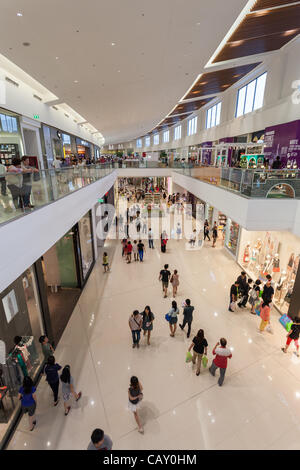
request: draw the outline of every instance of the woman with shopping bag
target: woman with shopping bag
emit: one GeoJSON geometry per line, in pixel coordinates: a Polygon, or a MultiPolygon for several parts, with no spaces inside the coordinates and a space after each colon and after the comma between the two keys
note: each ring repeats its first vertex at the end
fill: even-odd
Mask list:
{"type": "Polygon", "coordinates": [[[170,331],[170,336],[173,337],[175,336],[175,331],[176,333],[178,319],[179,311],[176,301],[172,301],[172,306],[168,313],[166,314],[165,318],[168,319],[170,331]]]}
{"type": "Polygon", "coordinates": [[[201,364],[202,360],[205,368],[207,364],[207,350],[208,345],[207,341],[204,336],[204,332],[203,329],[200,329],[197,334],[193,339],[191,344],[188,350],[189,353],[193,347],[193,352],[192,361],[195,365],[197,361],[196,375],[199,376],[200,374],[201,364]],[[203,361],[204,357],[206,360],[203,361]],[[205,354],[205,356],[202,355],[205,354]]]}

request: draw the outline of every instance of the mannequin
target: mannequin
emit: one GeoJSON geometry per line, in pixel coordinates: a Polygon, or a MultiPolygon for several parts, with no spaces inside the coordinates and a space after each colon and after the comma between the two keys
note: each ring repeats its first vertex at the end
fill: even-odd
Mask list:
{"type": "Polygon", "coordinates": [[[280,302],[282,295],[287,279],[287,275],[286,271],[282,271],[280,278],[276,285],[276,289],[275,296],[277,298],[278,302],[280,302]]]}
{"type": "Polygon", "coordinates": [[[248,264],[250,260],[250,242],[248,242],[244,250],[243,260],[243,264],[248,265],[248,264]]]}

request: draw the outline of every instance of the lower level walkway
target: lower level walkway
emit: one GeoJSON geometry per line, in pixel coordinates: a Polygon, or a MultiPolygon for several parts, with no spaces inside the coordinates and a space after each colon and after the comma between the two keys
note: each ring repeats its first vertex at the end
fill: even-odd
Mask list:
{"type": "Polygon", "coordinates": [[[120,241],[107,241],[106,248],[110,256],[112,273],[102,274],[102,261],[98,261],[83,292],[56,351],[56,359],[61,365],[70,364],[77,392],[81,390],[83,396],[79,402],[73,403],[69,415],[65,418],[62,400],[55,409],[52,404],[52,393],[42,377],[38,390],[37,425],[33,432],[29,432],[27,417],[23,417],[8,449],[86,449],[94,427],[101,427],[113,440],[115,450],[120,449],[300,449],[300,360],[292,353],[293,345],[285,356],[281,350],[285,340],[285,333],[278,321],[279,314],[274,310],[272,320],[274,335],[258,332],[259,317],[250,314],[248,309],[232,313],[228,311],[229,288],[241,270],[224,248],[213,249],[210,243],[199,250],[186,249],[185,241],[170,240],[166,254],[160,253],[158,240],[155,249],[146,251],[144,262],[127,264],[122,258],[120,241]],[[169,263],[170,269],[178,269],[180,280],[177,302],[180,307],[180,321],[182,316],[181,302],[189,297],[195,308],[191,339],[199,328],[203,328],[209,344],[209,363],[212,358],[212,349],[221,336],[226,337],[233,353],[223,387],[217,386],[217,378],[212,377],[206,369],[197,377],[191,364],[185,364],[185,355],[190,342],[178,327],[175,338],[170,338],[168,325],[164,317],[170,307],[172,297],[164,299],[158,275],[164,263],[169,263]],[[140,349],[132,349],[128,320],[130,313],[135,309],[143,310],[146,305],[150,305],[155,317],[150,347],[143,338],[140,349]],[[144,399],[141,404],[140,413],[145,431],[144,436],[138,433],[133,415],[127,408],[127,391],[131,375],[137,375],[144,388],[144,399]]]}

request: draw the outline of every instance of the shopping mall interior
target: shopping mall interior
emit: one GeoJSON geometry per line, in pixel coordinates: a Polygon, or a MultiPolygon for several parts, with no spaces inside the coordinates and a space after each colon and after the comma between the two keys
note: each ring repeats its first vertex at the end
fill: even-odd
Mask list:
{"type": "Polygon", "coordinates": [[[298,342],[300,331],[300,0],[213,0],[209,2],[170,0],[90,1],[1,0],[2,23],[0,33],[0,325],[0,450],[92,450],[135,451],[300,450],[300,362],[298,342]]]}

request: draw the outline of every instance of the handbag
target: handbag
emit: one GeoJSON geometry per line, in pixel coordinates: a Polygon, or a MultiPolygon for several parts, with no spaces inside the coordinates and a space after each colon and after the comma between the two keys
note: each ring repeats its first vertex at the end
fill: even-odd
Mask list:
{"type": "Polygon", "coordinates": [[[192,361],[192,355],[190,351],[188,351],[186,355],[186,359],[185,362],[188,363],[192,361]]]}
{"type": "Polygon", "coordinates": [[[170,322],[171,318],[171,315],[167,314],[165,316],[166,321],[169,322],[170,322]]]}
{"type": "Polygon", "coordinates": [[[260,316],[260,313],[261,303],[259,300],[255,305],[254,309],[256,314],[259,316],[260,316]]]}
{"type": "Polygon", "coordinates": [[[230,309],[234,311],[236,310],[236,302],[234,301],[230,303],[230,309]]]}
{"type": "Polygon", "coordinates": [[[206,368],[207,366],[208,360],[207,356],[203,355],[202,360],[203,367],[206,368]]]}

